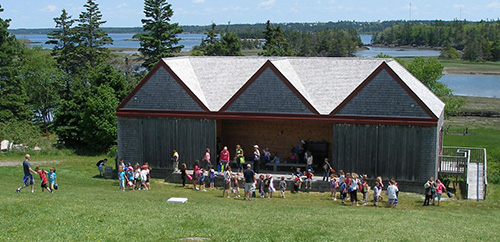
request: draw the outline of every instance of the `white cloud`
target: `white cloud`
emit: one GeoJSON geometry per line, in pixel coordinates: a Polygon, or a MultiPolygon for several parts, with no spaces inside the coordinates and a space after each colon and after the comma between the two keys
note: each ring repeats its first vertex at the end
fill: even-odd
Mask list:
{"type": "Polygon", "coordinates": [[[49,5],[45,7],[38,10],[38,11],[43,12],[54,12],[58,10],[58,7],[54,5],[49,5]]]}
{"type": "Polygon", "coordinates": [[[488,8],[491,8],[500,9],[500,2],[492,2],[486,6],[488,6],[488,8]]]}
{"type": "Polygon", "coordinates": [[[300,9],[296,7],[292,7],[291,9],[290,7],[290,12],[298,14],[296,13],[300,13],[300,9]]]}
{"type": "Polygon", "coordinates": [[[275,1],[276,0],[267,0],[265,1],[264,1],[260,3],[259,2],[259,6],[265,7],[269,7],[273,5],[274,5],[275,1]]]}
{"type": "Polygon", "coordinates": [[[193,3],[205,3],[205,0],[193,0],[193,3]]]}

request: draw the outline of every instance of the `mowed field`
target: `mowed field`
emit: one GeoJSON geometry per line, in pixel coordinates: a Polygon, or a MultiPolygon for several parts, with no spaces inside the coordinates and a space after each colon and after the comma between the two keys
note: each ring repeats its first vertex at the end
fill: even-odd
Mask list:
{"type": "MultiPolygon", "coordinates": [[[[205,192],[193,191],[190,184],[186,189],[177,184],[168,184],[159,179],[152,179],[152,190],[119,192],[117,180],[99,178],[95,163],[104,157],[70,155],[72,152],[53,152],[59,155],[45,156],[32,153],[32,167],[39,167],[48,170],[52,165],[56,167],[60,189],[53,194],[41,191],[38,175],[36,175],[35,194],[31,194],[27,187],[18,194],[14,190],[22,184],[22,169],[23,153],[13,154],[0,154],[0,175],[3,189],[0,189],[0,241],[120,241],[125,240],[148,241],[172,241],[200,239],[204,238],[213,241],[335,241],[339,240],[380,241],[500,241],[500,185],[489,183],[486,201],[471,201],[453,197],[442,202],[441,206],[422,207],[423,194],[401,192],[398,206],[394,209],[382,207],[342,205],[339,200],[335,201],[329,200],[329,193],[306,193],[292,194],[288,191],[285,200],[276,196],[270,199],[256,199],[244,202],[241,198],[223,198],[221,188],[205,192]],[[171,197],[185,197],[190,200],[185,204],[167,204],[166,200],[171,197]]],[[[491,150],[500,149],[500,118],[470,117],[453,117],[446,120],[445,126],[451,125],[448,134],[444,136],[444,146],[484,147],[491,150]],[[460,135],[466,126],[470,135],[460,135]]]]}
{"type": "MultiPolygon", "coordinates": [[[[500,186],[489,185],[487,201],[446,200],[439,206],[422,207],[423,195],[401,192],[399,205],[395,209],[369,206],[344,206],[338,201],[330,201],[328,193],[313,193],[287,194],[287,198],[256,199],[252,201],[244,201],[240,198],[223,198],[221,189],[206,192],[192,191],[191,186],[184,188],[177,184],[167,184],[159,179],[153,179],[151,191],[118,191],[118,181],[98,178],[95,163],[100,157],[75,156],[45,157],[32,154],[33,168],[40,161],[60,161],[56,165],[60,189],[53,194],[42,192],[37,178],[36,193],[32,195],[27,187],[18,194],[14,191],[22,182],[22,166],[0,166],[3,187],[0,191],[0,241],[87,241],[91,240],[104,241],[134,240],[139,241],[173,241],[194,237],[210,239],[214,241],[323,241],[346,240],[369,241],[377,240],[386,241],[440,241],[500,241],[500,186]],[[185,204],[167,204],[166,200],[171,197],[185,197],[190,200],[185,204]]],[[[17,158],[20,164],[24,157],[1,157],[0,165],[17,158]]],[[[48,169],[51,164],[40,164],[41,168],[48,169]]]]}

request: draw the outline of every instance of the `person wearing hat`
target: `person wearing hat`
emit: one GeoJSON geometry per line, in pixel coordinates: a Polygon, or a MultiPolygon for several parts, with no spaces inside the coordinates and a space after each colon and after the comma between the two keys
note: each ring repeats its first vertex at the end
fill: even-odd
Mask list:
{"type": "Polygon", "coordinates": [[[260,152],[259,147],[258,145],[254,145],[254,167],[255,173],[259,173],[259,169],[260,157],[261,156],[260,152]]]}

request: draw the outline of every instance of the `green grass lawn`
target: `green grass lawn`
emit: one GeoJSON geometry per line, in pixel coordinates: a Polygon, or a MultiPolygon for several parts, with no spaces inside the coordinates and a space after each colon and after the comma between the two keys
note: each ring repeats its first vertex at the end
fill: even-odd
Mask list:
{"type": "MultiPolygon", "coordinates": [[[[30,194],[28,187],[17,194],[14,190],[21,185],[22,167],[15,166],[0,167],[4,190],[0,190],[0,241],[52,240],[61,241],[81,241],[85,240],[114,241],[130,239],[140,241],[170,241],[191,237],[209,238],[215,241],[332,241],[336,240],[387,241],[456,241],[481,240],[500,241],[500,186],[492,185],[488,186],[488,197],[487,201],[447,200],[440,206],[422,207],[422,195],[401,193],[399,206],[394,209],[369,206],[362,207],[344,206],[338,201],[330,201],[327,193],[287,194],[287,198],[257,199],[251,202],[233,198],[222,198],[221,190],[200,192],[174,184],[167,184],[157,178],[152,181],[152,190],[119,192],[117,180],[98,179],[95,164],[100,157],[72,156],[43,157],[32,154],[32,162],[54,160],[61,161],[56,165],[60,189],[53,194],[40,191],[38,179],[35,194],[30,194]],[[173,196],[190,198],[188,204],[166,204],[166,200],[173,196]]],[[[23,156],[0,156],[0,163],[13,160],[22,161],[23,156]]],[[[52,165],[39,165],[46,170],[52,165]]]]}

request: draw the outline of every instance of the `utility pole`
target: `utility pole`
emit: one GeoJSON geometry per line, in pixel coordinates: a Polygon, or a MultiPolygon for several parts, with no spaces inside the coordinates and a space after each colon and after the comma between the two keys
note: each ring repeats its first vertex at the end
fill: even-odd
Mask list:
{"type": "Polygon", "coordinates": [[[411,1],[409,4],[409,21],[411,21],[411,1]]]}

